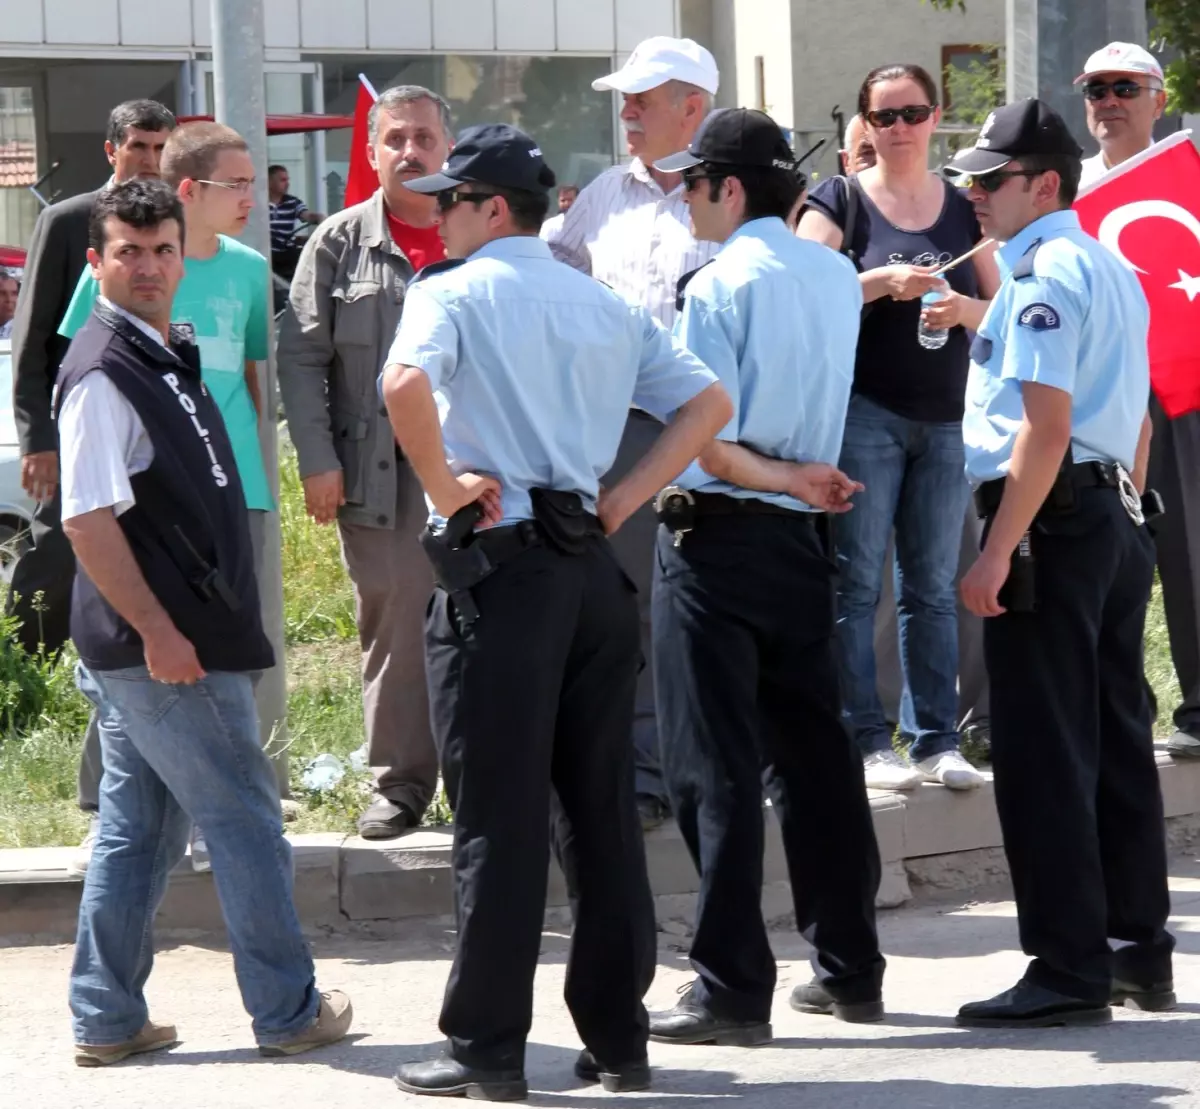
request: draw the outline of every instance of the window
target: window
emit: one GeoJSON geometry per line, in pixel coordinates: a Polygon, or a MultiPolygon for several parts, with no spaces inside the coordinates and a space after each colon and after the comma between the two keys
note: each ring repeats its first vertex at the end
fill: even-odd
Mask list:
{"type": "MultiPolygon", "coordinates": [[[[523,129],[537,141],[560,183],[584,185],[615,161],[611,95],[592,91],[591,81],[612,71],[610,58],[558,56],[554,57],[462,55],[423,55],[388,58],[308,57],[323,63],[325,112],[333,114],[353,114],[359,85],[358,74],[364,74],[378,93],[396,84],[418,84],[439,93],[450,103],[455,131],[476,123],[505,122],[523,129]]],[[[340,210],[349,160],[350,131],[330,131],[326,138],[325,212],[340,210]]]]}
{"type": "Polygon", "coordinates": [[[1005,94],[1005,77],[1003,61],[999,47],[987,44],[968,45],[943,45],[942,50],[942,92],[943,114],[947,121],[980,125],[989,112],[1003,103],[1005,94]]]}
{"type": "Polygon", "coordinates": [[[29,190],[36,182],[38,174],[33,88],[21,86],[0,86],[0,245],[23,246],[32,230],[38,209],[37,200],[29,190]]]}

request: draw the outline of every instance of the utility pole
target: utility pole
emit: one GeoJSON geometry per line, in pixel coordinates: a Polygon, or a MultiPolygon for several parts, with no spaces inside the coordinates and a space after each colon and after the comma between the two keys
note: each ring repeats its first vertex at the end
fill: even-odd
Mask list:
{"type": "MultiPolygon", "coordinates": [[[[263,0],[210,0],[215,118],[238,131],[246,140],[255,169],[254,205],[243,240],[270,260],[269,215],[267,177],[268,158],[265,101],[263,0]]],[[[264,624],[275,653],[276,666],[263,674],[255,693],[263,737],[268,737],[282,796],[288,796],[287,739],[287,699],[284,637],[280,516],[277,510],[267,514],[263,549],[257,570],[264,624]]],[[[260,374],[260,403],[265,417],[260,422],[260,443],[273,499],[279,503],[278,408],[271,288],[265,295],[270,352],[264,374],[260,374]]]]}

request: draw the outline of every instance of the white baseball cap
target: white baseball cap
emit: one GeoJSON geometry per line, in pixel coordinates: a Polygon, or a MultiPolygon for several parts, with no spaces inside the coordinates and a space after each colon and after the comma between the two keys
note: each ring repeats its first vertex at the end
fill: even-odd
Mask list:
{"type": "Polygon", "coordinates": [[[1114,42],[1092,54],[1087,60],[1083,73],[1074,80],[1077,85],[1095,74],[1106,73],[1123,73],[1143,75],[1157,79],[1161,83],[1164,78],[1163,70],[1157,60],[1145,49],[1135,44],[1120,42],[1114,42]]]}
{"type": "Polygon", "coordinates": [[[592,88],[598,91],[609,90],[631,94],[645,92],[673,79],[697,86],[712,94],[717,92],[719,81],[718,69],[713,54],[693,40],[656,36],[640,42],[619,71],[593,81],[592,88]]]}

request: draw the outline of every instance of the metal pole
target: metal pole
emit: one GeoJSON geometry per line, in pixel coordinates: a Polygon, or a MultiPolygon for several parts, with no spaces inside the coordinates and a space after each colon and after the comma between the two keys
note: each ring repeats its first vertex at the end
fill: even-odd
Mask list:
{"type": "MultiPolygon", "coordinates": [[[[270,260],[267,170],[268,162],[265,97],[263,0],[211,0],[211,20],[215,118],[237,130],[246,140],[256,170],[255,203],[243,240],[270,260]]],[[[258,570],[264,624],[276,655],[276,666],[264,674],[255,692],[263,737],[268,737],[282,796],[288,796],[286,689],[280,520],[278,510],[267,514],[264,545],[258,570]]],[[[278,505],[279,493],[277,391],[271,292],[268,288],[266,308],[270,355],[260,376],[261,409],[267,416],[260,423],[260,441],[272,495],[278,505]]]]}

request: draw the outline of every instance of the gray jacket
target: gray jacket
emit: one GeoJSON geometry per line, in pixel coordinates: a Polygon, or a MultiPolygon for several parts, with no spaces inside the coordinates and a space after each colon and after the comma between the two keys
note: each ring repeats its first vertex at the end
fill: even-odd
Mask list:
{"type": "Polygon", "coordinates": [[[407,285],[414,269],[390,236],[381,189],[369,200],[335,214],[320,225],[303,250],[290,290],[290,310],[283,315],[278,346],[279,384],[290,436],[296,448],[301,478],[342,468],[346,502],[338,518],[347,523],[389,528],[395,526],[397,465],[408,465],[399,460],[393,433],[377,392],[377,380],[398,325],[407,285]]]}

